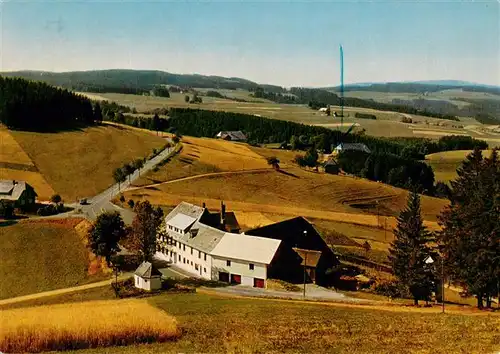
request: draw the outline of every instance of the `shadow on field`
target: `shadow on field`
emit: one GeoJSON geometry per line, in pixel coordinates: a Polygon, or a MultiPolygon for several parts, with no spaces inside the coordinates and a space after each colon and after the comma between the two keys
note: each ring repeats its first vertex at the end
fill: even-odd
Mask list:
{"type": "Polygon", "coordinates": [[[300,179],[300,177],[292,173],[279,169],[281,170],[278,170],[276,171],[285,175],[299,179],[300,179]]]}
{"type": "Polygon", "coordinates": [[[0,227],[5,227],[14,225],[18,223],[16,220],[1,220],[0,223],[0,227]]]}

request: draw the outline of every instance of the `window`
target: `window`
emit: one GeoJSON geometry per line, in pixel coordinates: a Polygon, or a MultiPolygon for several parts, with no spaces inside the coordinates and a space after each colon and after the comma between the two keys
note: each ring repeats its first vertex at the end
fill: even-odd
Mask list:
{"type": "Polygon", "coordinates": [[[181,256],[180,255],[178,257],[180,263],[181,259],[181,256]]]}
{"type": "Polygon", "coordinates": [[[228,260],[227,259],[226,264],[229,268],[231,266],[231,262],[232,261],[228,260]]]}
{"type": "Polygon", "coordinates": [[[249,270],[254,270],[254,264],[249,264],[249,270]]]}
{"type": "Polygon", "coordinates": [[[205,267],[204,270],[205,274],[207,272],[205,267]]]}
{"type": "Polygon", "coordinates": [[[190,262],[191,266],[193,266],[193,262],[192,261],[190,262]]]}
{"type": "Polygon", "coordinates": [[[185,265],[186,261],[185,257],[183,257],[183,258],[183,262],[185,265]]]}
{"type": "Polygon", "coordinates": [[[195,270],[198,271],[198,264],[195,264],[195,270]]]}
{"type": "Polygon", "coordinates": [[[204,260],[207,261],[207,254],[204,254],[204,260]]]}
{"type": "Polygon", "coordinates": [[[198,258],[201,258],[201,251],[198,251],[198,258]]]}
{"type": "Polygon", "coordinates": [[[193,247],[191,247],[191,255],[193,255],[193,247]]]}
{"type": "Polygon", "coordinates": [[[186,251],[186,246],[187,245],[183,244],[183,251],[186,251]]]}

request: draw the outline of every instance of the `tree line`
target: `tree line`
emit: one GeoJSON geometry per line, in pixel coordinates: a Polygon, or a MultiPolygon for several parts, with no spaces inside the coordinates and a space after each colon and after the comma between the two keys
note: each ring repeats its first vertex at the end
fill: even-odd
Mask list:
{"type": "Polygon", "coordinates": [[[410,293],[417,305],[419,300],[429,300],[432,292],[441,292],[441,301],[443,301],[442,289],[446,280],[461,286],[466,294],[476,296],[478,308],[483,308],[485,301],[488,308],[492,307],[492,298],[500,295],[500,161],[498,157],[498,149],[494,149],[490,157],[483,157],[481,150],[476,148],[466,159],[457,171],[457,177],[451,184],[449,195],[450,205],[444,209],[439,217],[439,222],[442,230],[432,234],[424,227],[420,207],[420,199],[417,193],[411,193],[408,199],[407,207],[400,214],[395,232],[395,239],[391,246],[389,258],[392,264],[393,271],[400,285],[410,293]]]}
{"type": "Polygon", "coordinates": [[[331,105],[340,106],[343,101],[344,106],[365,108],[369,108],[379,110],[427,116],[444,119],[458,120],[458,118],[454,116],[439,113],[417,108],[404,105],[391,104],[351,97],[344,97],[343,99],[336,94],[327,90],[295,87],[292,87],[287,94],[278,94],[260,93],[263,97],[274,101],[273,97],[289,97],[280,102],[281,103],[308,104],[311,108],[315,109],[331,105]]]}
{"type": "Polygon", "coordinates": [[[28,81],[20,78],[10,78],[0,77],[0,121],[10,129],[14,129],[38,131],[46,131],[73,128],[79,126],[89,125],[94,123],[94,111],[90,100],[83,96],[72,93],[67,90],[53,87],[41,82],[28,81]]]}

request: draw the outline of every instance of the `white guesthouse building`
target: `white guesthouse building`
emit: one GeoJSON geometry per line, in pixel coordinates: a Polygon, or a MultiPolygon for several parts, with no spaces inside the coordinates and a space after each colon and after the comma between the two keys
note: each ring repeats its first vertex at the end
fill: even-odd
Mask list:
{"type": "Polygon", "coordinates": [[[210,219],[210,214],[206,208],[182,202],[171,212],[165,218],[166,233],[160,237],[160,245],[156,254],[157,258],[171,262],[177,267],[195,276],[210,280],[216,280],[258,287],[266,287],[267,267],[271,262],[280,244],[280,240],[230,233],[205,223],[210,219]]]}

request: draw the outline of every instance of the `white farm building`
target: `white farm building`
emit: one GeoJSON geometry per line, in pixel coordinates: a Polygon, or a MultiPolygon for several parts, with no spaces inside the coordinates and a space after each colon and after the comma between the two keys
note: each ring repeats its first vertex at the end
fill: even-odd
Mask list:
{"type": "Polygon", "coordinates": [[[156,254],[156,258],[170,262],[175,266],[186,272],[198,277],[210,280],[216,280],[258,287],[266,287],[267,267],[271,262],[279,246],[281,241],[267,238],[248,236],[234,232],[239,230],[239,226],[232,225],[227,225],[227,220],[232,213],[226,213],[224,204],[221,208],[220,219],[218,214],[210,213],[206,208],[182,202],[165,217],[166,232],[159,241],[160,245],[156,254]]]}

